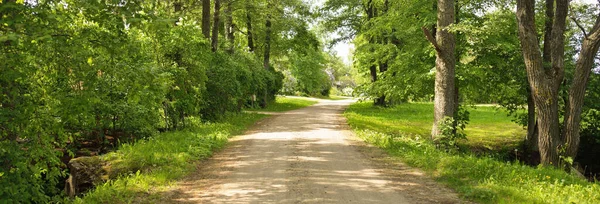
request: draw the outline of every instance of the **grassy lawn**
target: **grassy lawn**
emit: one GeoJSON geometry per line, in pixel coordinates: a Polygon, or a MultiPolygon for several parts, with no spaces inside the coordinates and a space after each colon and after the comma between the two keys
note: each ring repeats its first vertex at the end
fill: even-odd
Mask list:
{"type": "Polygon", "coordinates": [[[276,101],[273,103],[268,105],[266,108],[262,109],[261,108],[247,109],[250,111],[254,111],[275,112],[283,112],[297,109],[313,105],[317,103],[318,102],[314,100],[309,98],[295,97],[277,96],[276,101]]]}
{"type": "MultiPolygon", "coordinates": [[[[368,129],[388,134],[423,138],[430,134],[433,121],[433,105],[430,103],[410,103],[402,104],[392,108],[387,108],[373,107],[371,103],[355,103],[345,113],[347,117],[352,118],[349,122],[352,126],[361,129],[368,129]]],[[[470,120],[465,130],[467,136],[467,140],[460,143],[471,149],[479,150],[496,151],[509,148],[514,149],[517,145],[526,135],[526,131],[520,126],[511,121],[511,117],[507,116],[506,112],[494,107],[485,106],[487,107],[480,107],[468,108],[470,115],[470,120]]]]}
{"type": "Polygon", "coordinates": [[[201,123],[196,121],[191,128],[181,131],[161,133],[147,140],[140,141],[132,145],[125,144],[117,151],[101,156],[102,159],[111,163],[111,168],[119,168],[128,170],[129,174],[125,175],[101,185],[97,186],[95,190],[87,193],[83,196],[75,199],[73,203],[127,203],[144,201],[151,204],[154,196],[159,196],[158,192],[166,189],[176,180],[194,171],[196,166],[202,159],[210,157],[213,151],[223,147],[229,137],[240,134],[250,126],[260,119],[267,116],[256,114],[242,113],[227,116],[224,121],[216,123],[201,123]]]}
{"type": "MultiPolygon", "coordinates": [[[[373,107],[371,103],[357,103],[350,106],[345,115],[358,136],[367,142],[386,150],[391,156],[399,158],[409,165],[422,169],[437,180],[456,190],[463,198],[482,203],[600,203],[600,184],[590,182],[556,169],[541,167],[532,167],[513,162],[505,162],[490,156],[476,156],[471,153],[449,153],[437,149],[427,140],[432,123],[433,104],[423,103],[403,104],[393,108],[386,109],[373,107]]],[[[504,145],[513,145],[521,139],[525,133],[521,127],[512,123],[505,113],[496,111],[493,107],[478,107],[469,111],[471,120],[466,130],[468,140],[464,144],[475,148],[482,147],[498,150],[502,149],[504,145]]]]}

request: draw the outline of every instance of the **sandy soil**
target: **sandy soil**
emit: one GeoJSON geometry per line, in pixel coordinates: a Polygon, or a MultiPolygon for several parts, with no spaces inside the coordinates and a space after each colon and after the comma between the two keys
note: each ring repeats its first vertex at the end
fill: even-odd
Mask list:
{"type": "Polygon", "coordinates": [[[367,145],[355,137],[349,129],[341,112],[353,101],[347,100],[335,101],[321,100],[318,104],[306,108],[275,115],[258,123],[245,135],[233,138],[227,147],[199,166],[197,172],[176,185],[173,189],[162,195],[164,202],[173,203],[463,203],[456,194],[433,181],[422,173],[390,158],[378,148],[367,145]]]}

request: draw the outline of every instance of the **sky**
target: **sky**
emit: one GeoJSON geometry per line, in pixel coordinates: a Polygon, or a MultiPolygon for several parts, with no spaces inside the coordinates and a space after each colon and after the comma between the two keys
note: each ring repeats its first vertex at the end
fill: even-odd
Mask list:
{"type": "MultiPolygon", "coordinates": [[[[354,48],[354,45],[350,42],[338,42],[333,48],[337,54],[346,64],[352,64],[351,53],[354,48]]],[[[595,4],[599,3],[598,2],[598,0],[573,0],[576,2],[595,4]]],[[[322,5],[324,1],[325,0],[313,0],[313,3],[317,5],[322,5]]]]}

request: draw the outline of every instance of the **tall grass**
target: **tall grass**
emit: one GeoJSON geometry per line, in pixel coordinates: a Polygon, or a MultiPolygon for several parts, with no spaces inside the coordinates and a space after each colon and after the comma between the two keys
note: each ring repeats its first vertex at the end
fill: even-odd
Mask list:
{"type": "Polygon", "coordinates": [[[75,199],[73,203],[128,203],[142,199],[150,200],[159,195],[151,193],[166,189],[173,182],[194,171],[197,163],[203,159],[211,156],[213,151],[223,147],[229,137],[241,133],[265,115],[243,113],[228,115],[224,121],[216,123],[201,123],[196,120],[191,128],[181,131],[162,133],[147,140],[141,141],[131,145],[125,144],[116,151],[102,156],[103,160],[111,163],[111,168],[119,168],[128,173],[120,176],[119,178],[100,185],[83,196],[75,199]]]}
{"type": "MultiPolygon", "coordinates": [[[[345,115],[358,136],[367,142],[386,150],[391,156],[400,158],[409,165],[420,168],[439,181],[456,190],[463,198],[482,203],[600,203],[600,184],[592,183],[557,169],[541,167],[532,167],[515,162],[505,162],[490,156],[476,156],[470,153],[454,154],[438,150],[428,140],[428,130],[432,123],[429,111],[434,112],[431,108],[432,104],[405,104],[389,109],[375,108],[369,103],[358,103],[350,106],[345,115]]],[[[506,117],[502,114],[497,114],[487,111],[489,107],[478,107],[479,112],[475,111],[471,113],[472,124],[486,124],[473,127],[471,133],[495,146],[501,145],[505,143],[501,138],[510,136],[508,129],[521,127],[515,126],[508,126],[506,117]],[[489,117],[477,117],[481,115],[489,117]]]]}

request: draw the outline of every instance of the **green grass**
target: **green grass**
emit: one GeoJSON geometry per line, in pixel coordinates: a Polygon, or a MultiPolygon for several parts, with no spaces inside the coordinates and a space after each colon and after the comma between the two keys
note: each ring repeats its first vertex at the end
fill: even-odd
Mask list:
{"type": "Polygon", "coordinates": [[[269,104],[266,108],[262,109],[258,108],[248,110],[252,111],[276,112],[283,112],[297,109],[313,105],[317,103],[317,101],[307,98],[293,97],[277,96],[276,101],[273,103],[269,104]]]}
{"type": "MultiPolygon", "coordinates": [[[[600,184],[590,182],[556,169],[541,167],[532,167],[512,162],[501,161],[491,156],[476,156],[470,153],[454,154],[436,149],[427,139],[432,121],[432,104],[404,104],[394,108],[386,109],[372,107],[371,103],[358,103],[350,106],[345,115],[358,136],[367,142],[386,150],[391,156],[399,158],[408,165],[420,168],[439,181],[456,190],[463,198],[482,203],[600,203],[600,184]]],[[[504,113],[495,111],[493,107],[478,107],[471,111],[471,122],[467,132],[470,145],[488,145],[495,147],[522,138],[513,134],[520,135],[521,127],[509,125],[510,120],[504,113]]]]}
{"type": "Polygon", "coordinates": [[[201,123],[196,121],[194,126],[182,131],[162,133],[147,140],[140,141],[132,145],[124,144],[117,151],[101,156],[102,159],[111,163],[111,168],[119,168],[128,173],[118,178],[96,187],[96,189],[87,193],[82,197],[74,199],[74,203],[130,203],[134,201],[138,202],[143,199],[151,203],[153,199],[158,199],[161,191],[166,189],[175,181],[194,171],[196,166],[200,160],[210,157],[213,151],[223,147],[229,137],[239,134],[260,119],[265,117],[265,115],[243,113],[229,115],[223,122],[213,123],[201,123]]]}
{"type": "MultiPolygon", "coordinates": [[[[349,122],[351,125],[360,129],[369,129],[388,134],[410,136],[413,138],[418,136],[423,137],[430,134],[433,121],[433,105],[430,103],[405,103],[392,108],[387,108],[373,107],[371,103],[355,103],[346,112],[346,117],[353,118],[349,122]]],[[[465,130],[467,137],[467,141],[461,141],[461,144],[475,150],[494,151],[505,149],[514,149],[526,134],[526,131],[520,126],[511,121],[511,117],[507,116],[507,113],[494,107],[468,107],[470,114],[470,120],[465,130]]]]}

